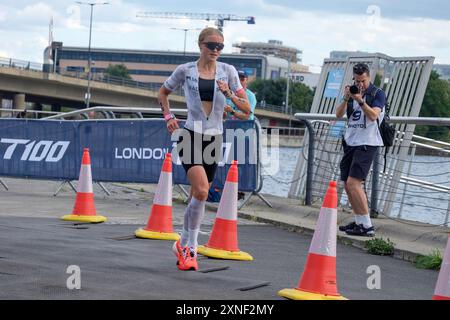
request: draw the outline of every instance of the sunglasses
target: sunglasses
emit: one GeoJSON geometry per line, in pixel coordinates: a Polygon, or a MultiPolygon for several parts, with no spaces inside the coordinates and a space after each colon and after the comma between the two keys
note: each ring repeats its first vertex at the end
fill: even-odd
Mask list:
{"type": "Polygon", "coordinates": [[[215,50],[220,51],[224,49],[224,45],[223,43],[215,42],[205,42],[203,43],[209,50],[213,51],[215,50]]]}

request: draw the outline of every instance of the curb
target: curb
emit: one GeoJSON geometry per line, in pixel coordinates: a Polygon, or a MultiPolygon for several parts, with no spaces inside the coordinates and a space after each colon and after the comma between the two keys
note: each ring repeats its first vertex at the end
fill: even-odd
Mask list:
{"type": "MultiPolygon", "coordinates": [[[[270,224],[288,231],[313,236],[315,229],[300,226],[265,218],[260,217],[240,211],[238,211],[238,217],[256,222],[265,223],[270,224]]],[[[365,242],[371,239],[361,240],[353,237],[337,234],[337,240],[340,244],[349,245],[367,252],[367,250],[365,247],[365,242]]],[[[413,263],[417,257],[423,255],[404,249],[394,248],[394,253],[392,257],[393,258],[413,263]]],[[[218,209],[218,205],[206,202],[206,207],[209,209],[216,210],[218,209]]],[[[129,186],[118,184],[115,185],[137,191],[140,191],[140,189],[129,186]]]]}
{"type": "MultiPolygon", "coordinates": [[[[268,223],[286,230],[292,232],[313,236],[315,229],[290,224],[274,220],[263,218],[242,212],[238,212],[238,216],[245,219],[250,220],[257,222],[268,223]]],[[[349,245],[367,252],[367,249],[365,249],[365,242],[370,239],[364,240],[356,239],[352,237],[340,235],[338,233],[337,238],[338,242],[345,245],[349,245]]],[[[413,263],[420,254],[416,253],[406,250],[402,249],[394,248],[394,253],[392,257],[396,259],[402,260],[413,263]]]]}

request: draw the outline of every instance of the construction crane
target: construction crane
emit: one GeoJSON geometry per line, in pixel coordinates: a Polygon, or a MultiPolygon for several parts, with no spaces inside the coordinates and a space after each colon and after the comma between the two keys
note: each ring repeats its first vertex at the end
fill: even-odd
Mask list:
{"type": "Polygon", "coordinates": [[[221,14],[199,13],[187,13],[165,12],[140,12],[135,16],[146,18],[154,18],[177,19],[183,19],[204,20],[208,21],[215,20],[215,24],[222,33],[223,31],[224,21],[247,21],[247,24],[255,24],[255,18],[251,16],[246,17],[242,17],[230,14],[221,14]]]}

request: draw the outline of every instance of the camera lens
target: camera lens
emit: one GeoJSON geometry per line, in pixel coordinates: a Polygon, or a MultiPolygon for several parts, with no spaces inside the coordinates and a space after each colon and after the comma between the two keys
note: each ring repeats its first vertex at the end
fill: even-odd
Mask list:
{"type": "Polygon", "coordinates": [[[351,94],[358,94],[359,92],[359,88],[355,85],[351,85],[349,89],[351,94]]]}

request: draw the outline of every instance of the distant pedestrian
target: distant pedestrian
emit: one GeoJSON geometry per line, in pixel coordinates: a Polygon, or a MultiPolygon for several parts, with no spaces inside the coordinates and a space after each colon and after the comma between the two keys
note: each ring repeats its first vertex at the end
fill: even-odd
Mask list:
{"type": "Polygon", "coordinates": [[[251,112],[243,112],[229,99],[227,99],[225,108],[226,116],[232,119],[249,120],[254,120],[254,113],[257,101],[255,94],[247,88],[248,84],[248,76],[245,71],[240,70],[238,71],[239,79],[241,84],[244,89],[251,107],[251,112]]]}
{"type": "MultiPolygon", "coordinates": [[[[254,113],[257,102],[256,95],[252,91],[247,88],[248,84],[248,76],[246,72],[242,70],[238,70],[239,79],[241,84],[244,89],[251,107],[251,112],[244,112],[239,109],[230,99],[227,99],[224,114],[224,118],[234,120],[254,120],[254,113]]],[[[220,193],[216,188],[211,188],[209,192],[209,199],[212,200],[220,193]]],[[[238,193],[238,200],[245,199],[245,193],[240,191],[238,193]]]]}

